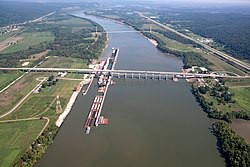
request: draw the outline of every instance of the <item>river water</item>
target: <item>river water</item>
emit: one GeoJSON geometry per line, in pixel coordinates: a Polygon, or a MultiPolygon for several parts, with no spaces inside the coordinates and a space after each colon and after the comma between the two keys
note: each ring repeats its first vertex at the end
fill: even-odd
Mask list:
{"type": "MultiPolygon", "coordinates": [[[[71,112],[62,126],[52,145],[48,149],[42,159],[38,162],[36,166],[43,167],[53,166],[68,167],[70,166],[93,167],[107,166],[112,167],[158,167],[162,166],[177,167],[220,167],[225,166],[223,158],[221,158],[216,146],[216,139],[210,132],[211,121],[207,118],[205,114],[198,105],[190,91],[190,86],[184,82],[180,82],[152,80],[147,80],[115,79],[116,84],[110,86],[103,109],[102,114],[109,118],[109,125],[105,126],[93,127],[90,134],[85,136],[83,126],[91,104],[97,90],[96,84],[93,84],[86,96],[79,95],[71,112]]],[[[164,55],[159,51],[145,38],[140,34],[136,32],[129,33],[117,33],[109,34],[109,45],[102,55],[102,59],[111,53],[111,47],[120,47],[120,52],[116,69],[154,70],[167,71],[180,71],[182,64],[181,60],[175,57],[164,55]]],[[[87,16],[77,12],[77,14],[95,21],[104,27],[108,32],[117,31],[133,31],[130,27],[104,19],[87,16]]]]}

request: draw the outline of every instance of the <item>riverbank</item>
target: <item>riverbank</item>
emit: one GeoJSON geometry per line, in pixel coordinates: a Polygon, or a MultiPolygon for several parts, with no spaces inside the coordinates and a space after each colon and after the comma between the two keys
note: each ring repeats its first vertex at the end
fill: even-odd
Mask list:
{"type": "Polygon", "coordinates": [[[68,114],[70,113],[71,109],[73,106],[78,95],[81,91],[83,86],[86,84],[90,83],[90,81],[89,81],[83,80],[85,81],[81,81],[78,86],[77,88],[78,89],[74,91],[66,107],[66,108],[62,114],[60,115],[55,124],[57,127],[61,127],[61,126],[63,123],[68,114]]]}
{"type": "MultiPolygon", "coordinates": [[[[47,80],[42,83],[47,87],[37,90],[34,94],[32,90],[38,82],[35,78],[43,76],[52,75],[52,73],[37,73],[27,74],[25,73],[24,77],[17,79],[15,83],[3,90],[2,97],[0,100],[1,110],[4,111],[10,109],[6,107],[6,103],[12,107],[17,103],[18,104],[19,100],[25,97],[25,100],[7,116],[2,120],[14,120],[13,122],[1,123],[1,129],[1,133],[3,136],[0,141],[0,149],[3,150],[0,157],[0,161],[5,162],[11,166],[16,162],[16,166],[32,166],[45,152],[49,144],[53,142],[59,128],[54,124],[58,119],[57,124],[61,126],[63,121],[69,113],[70,109],[76,100],[77,94],[72,92],[75,86],[77,86],[80,81],[73,78],[78,78],[82,79],[81,74],[76,74],[76,77],[72,76],[74,74],[68,74],[69,78],[58,82],[54,82],[52,86],[47,80]],[[55,112],[56,100],[56,95],[60,95],[60,104],[65,111],[58,121],[59,114],[55,112]],[[45,126],[42,124],[46,118],[48,118],[45,126]],[[24,121],[30,118],[35,121],[24,121]],[[16,122],[14,123],[15,120],[23,120],[16,122]]],[[[61,32],[58,36],[58,38],[62,37],[65,40],[58,40],[61,42],[67,43],[68,48],[66,57],[60,56],[56,57],[56,51],[61,51],[66,48],[52,50],[50,57],[43,63],[38,63],[41,67],[74,68],[87,68],[87,60],[101,56],[106,40],[105,35],[101,35],[99,39],[95,41],[96,38],[89,33],[95,30],[95,25],[83,19],[78,19],[63,15],[59,15],[60,19],[54,18],[49,18],[52,20],[39,23],[39,25],[45,26],[52,31],[50,28],[51,24],[61,32]],[[66,37],[74,37],[74,42],[80,41],[79,45],[74,45],[74,48],[70,47],[72,40],[66,37]],[[86,47],[91,46],[87,51],[83,49],[79,51],[80,45],[86,47]],[[74,51],[75,55],[69,55],[71,48],[74,51]],[[75,56],[76,54],[78,58],[71,58],[75,56]],[[83,50],[89,53],[82,53],[83,50]],[[83,57],[88,54],[88,58],[83,57]],[[63,33],[63,37],[59,35],[63,33]],[[77,54],[78,50],[81,54],[77,54]],[[93,41],[96,43],[89,43],[93,41]],[[77,34],[82,34],[78,36],[77,34]]],[[[25,50],[21,53],[28,53],[24,57],[25,60],[29,56],[34,56],[25,50]]],[[[46,47],[48,46],[37,44],[38,47],[42,46],[46,47]]],[[[90,82],[85,79],[86,84],[90,82]]],[[[33,26],[37,26],[36,24],[32,25],[33,26]]],[[[36,31],[40,31],[37,28],[36,31]]]]}
{"type": "MultiPolygon", "coordinates": [[[[155,166],[184,166],[188,167],[197,166],[209,167],[214,166],[224,166],[223,160],[219,155],[216,149],[216,143],[215,138],[208,130],[210,123],[209,119],[201,111],[190,92],[190,88],[185,84],[177,84],[170,81],[146,80],[127,80],[115,79],[116,84],[111,86],[102,112],[109,120],[109,124],[101,129],[97,128],[94,132],[87,136],[83,134],[82,127],[84,120],[87,116],[92,101],[96,92],[95,86],[91,87],[87,95],[78,97],[71,113],[67,118],[60,130],[52,147],[50,147],[42,159],[38,162],[38,166],[57,166],[66,167],[69,161],[71,166],[81,166],[81,165],[93,167],[102,166],[108,166],[112,167],[119,166],[142,166],[146,167],[155,166]],[[176,103],[181,100],[183,105],[176,103]],[[72,152],[72,154],[67,154],[67,152],[72,152]],[[175,156],[178,151],[178,157],[175,156]]],[[[159,51],[146,39],[137,32],[119,33],[110,34],[109,39],[109,46],[103,55],[110,53],[111,47],[119,47],[121,51],[116,69],[149,70],[159,70],[178,71],[182,66],[181,60],[175,57],[163,54],[159,51]]],[[[102,25],[107,32],[117,31],[135,31],[127,26],[94,17],[86,16],[102,25]]]]}
{"type": "MultiPolygon", "coordinates": [[[[231,121],[231,117],[230,114],[220,115],[219,114],[221,113],[217,112],[214,112],[212,116],[211,114],[211,118],[213,115],[213,118],[217,118],[218,120],[219,116],[221,120],[222,118],[227,121],[231,121]]],[[[192,56],[192,57],[191,60],[194,56],[187,54],[186,53],[184,57],[183,54],[179,54],[181,52],[178,52],[178,53],[180,56],[178,57],[181,57],[185,60],[183,61],[187,61],[190,56],[192,56]]],[[[200,61],[204,64],[201,66],[208,66],[210,65],[209,62],[205,61],[206,60],[202,58],[204,57],[199,57],[198,61],[200,61]]],[[[232,113],[237,115],[234,116],[238,117],[241,117],[241,112],[236,112],[232,113]]],[[[209,104],[204,103],[205,108],[206,107],[209,107],[209,104]]],[[[161,47],[156,47],[160,50],[164,53],[164,50],[159,49],[161,47]]],[[[208,113],[212,113],[209,110],[205,109],[207,112],[208,113]]],[[[172,51],[171,53],[177,53],[177,52],[172,51]]],[[[167,53],[170,51],[166,50],[167,53]]],[[[129,25],[128,25],[128,26],[132,27],[129,25]]],[[[160,46],[163,47],[163,45],[160,46]]],[[[132,28],[135,29],[137,28],[132,28]]]]}
{"type": "Polygon", "coordinates": [[[229,166],[234,167],[249,167],[250,165],[250,145],[247,144],[242,137],[238,136],[226,123],[222,122],[217,122],[213,124],[213,131],[218,139],[218,144],[220,148],[220,151],[229,166]]]}

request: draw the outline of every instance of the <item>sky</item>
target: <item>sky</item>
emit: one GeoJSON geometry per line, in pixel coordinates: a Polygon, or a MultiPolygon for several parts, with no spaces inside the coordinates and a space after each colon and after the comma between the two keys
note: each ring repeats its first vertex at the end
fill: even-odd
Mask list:
{"type": "MultiPolygon", "coordinates": [[[[142,2],[151,2],[164,3],[196,3],[210,3],[210,4],[214,3],[219,4],[217,3],[230,4],[246,4],[246,3],[250,4],[250,0],[111,0],[112,1],[123,2],[127,1],[142,2]]],[[[7,1],[23,1],[40,2],[59,2],[61,1],[66,2],[64,1],[71,2],[84,2],[88,1],[89,2],[101,1],[108,2],[109,0],[4,0],[7,1]]]]}

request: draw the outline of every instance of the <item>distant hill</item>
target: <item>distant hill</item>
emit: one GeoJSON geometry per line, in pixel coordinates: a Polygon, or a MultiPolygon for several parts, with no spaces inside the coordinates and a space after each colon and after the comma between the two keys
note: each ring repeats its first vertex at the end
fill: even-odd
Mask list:
{"type": "Polygon", "coordinates": [[[0,27],[8,25],[15,23],[21,23],[28,20],[32,20],[52,12],[57,11],[63,8],[74,6],[78,6],[84,8],[89,8],[98,6],[98,4],[94,2],[76,3],[59,3],[51,1],[49,3],[47,2],[21,2],[21,0],[15,2],[11,1],[4,1],[0,0],[0,27]]]}
{"type": "Polygon", "coordinates": [[[31,2],[6,2],[0,1],[0,27],[15,23],[18,23],[37,18],[56,10],[60,7],[60,5],[52,4],[41,3],[31,2]]]}

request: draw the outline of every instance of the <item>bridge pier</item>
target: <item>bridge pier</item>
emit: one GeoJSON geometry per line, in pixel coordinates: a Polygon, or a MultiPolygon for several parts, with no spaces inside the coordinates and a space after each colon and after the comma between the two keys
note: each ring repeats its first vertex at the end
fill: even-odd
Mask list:
{"type": "Polygon", "coordinates": [[[124,76],[125,80],[127,77],[127,73],[125,73],[124,76]]]}
{"type": "Polygon", "coordinates": [[[152,74],[152,80],[154,80],[154,74],[152,74]]]}
{"type": "Polygon", "coordinates": [[[147,80],[147,72],[145,75],[145,79],[147,80]]]}
{"type": "Polygon", "coordinates": [[[131,77],[133,80],[134,78],[134,74],[132,72],[131,77]]]}
{"type": "Polygon", "coordinates": [[[166,77],[165,80],[168,80],[168,75],[164,76],[166,77]]]}
{"type": "Polygon", "coordinates": [[[140,72],[138,75],[139,80],[141,77],[140,76],[140,72]]]}
{"type": "Polygon", "coordinates": [[[159,74],[158,79],[159,80],[161,80],[161,74],[159,74]]]}
{"type": "Polygon", "coordinates": [[[118,73],[118,78],[120,78],[120,73],[118,73]]]}

